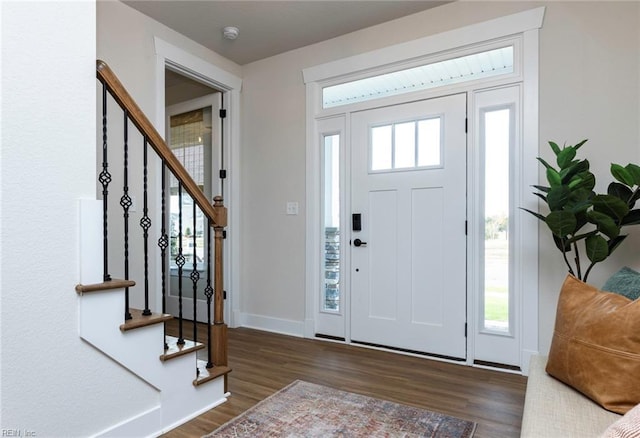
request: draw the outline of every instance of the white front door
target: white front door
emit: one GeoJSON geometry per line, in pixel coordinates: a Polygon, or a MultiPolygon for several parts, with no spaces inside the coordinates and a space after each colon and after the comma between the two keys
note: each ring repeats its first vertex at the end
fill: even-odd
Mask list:
{"type": "Polygon", "coordinates": [[[360,232],[356,221],[351,222],[351,341],[383,346],[459,359],[466,359],[466,93],[359,112],[351,116],[351,143],[352,213],[360,215],[360,232]]]}

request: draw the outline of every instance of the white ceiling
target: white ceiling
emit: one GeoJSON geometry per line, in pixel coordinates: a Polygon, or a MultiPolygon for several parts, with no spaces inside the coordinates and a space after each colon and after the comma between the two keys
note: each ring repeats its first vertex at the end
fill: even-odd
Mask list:
{"type": "Polygon", "coordinates": [[[241,65],[325,40],[441,5],[449,1],[419,0],[352,0],[348,1],[328,0],[323,1],[305,0],[274,1],[268,0],[252,1],[242,0],[121,0],[126,4],[223,56],[241,65]],[[239,37],[233,41],[225,40],[222,35],[222,29],[227,25],[239,28],[239,37]]]}

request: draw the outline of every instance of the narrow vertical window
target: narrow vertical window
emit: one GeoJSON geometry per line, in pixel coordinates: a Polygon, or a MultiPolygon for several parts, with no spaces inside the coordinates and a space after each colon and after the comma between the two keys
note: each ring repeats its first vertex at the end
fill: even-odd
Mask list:
{"type": "Polygon", "coordinates": [[[510,259],[509,248],[510,192],[510,156],[512,132],[512,109],[502,107],[481,112],[481,127],[485,166],[484,179],[484,324],[485,330],[508,333],[510,317],[510,259]]]}
{"type": "Polygon", "coordinates": [[[340,217],[340,136],[336,134],[323,136],[324,180],[323,188],[324,210],[323,220],[324,236],[324,249],[323,253],[324,273],[324,283],[321,307],[323,311],[340,312],[340,246],[341,242],[340,217]]]}

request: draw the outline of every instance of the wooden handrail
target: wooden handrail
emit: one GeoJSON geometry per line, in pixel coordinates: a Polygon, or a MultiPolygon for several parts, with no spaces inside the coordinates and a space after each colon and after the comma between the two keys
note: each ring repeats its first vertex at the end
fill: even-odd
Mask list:
{"type": "Polygon", "coordinates": [[[149,143],[156,152],[164,161],[176,178],[180,181],[187,192],[194,200],[202,211],[212,222],[213,226],[226,227],[226,207],[214,208],[184,167],[171,151],[165,141],[132,98],[107,64],[101,60],[97,60],[97,78],[105,85],[112,96],[121,107],[128,112],[129,118],[133,123],[147,139],[149,143]]]}

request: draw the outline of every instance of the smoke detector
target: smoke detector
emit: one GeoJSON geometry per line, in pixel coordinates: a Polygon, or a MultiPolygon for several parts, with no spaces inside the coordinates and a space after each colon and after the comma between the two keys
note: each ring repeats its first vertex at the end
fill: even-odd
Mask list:
{"type": "Polygon", "coordinates": [[[225,39],[231,40],[235,40],[238,37],[239,33],[239,29],[236,27],[232,26],[228,26],[223,28],[223,35],[225,39]]]}

